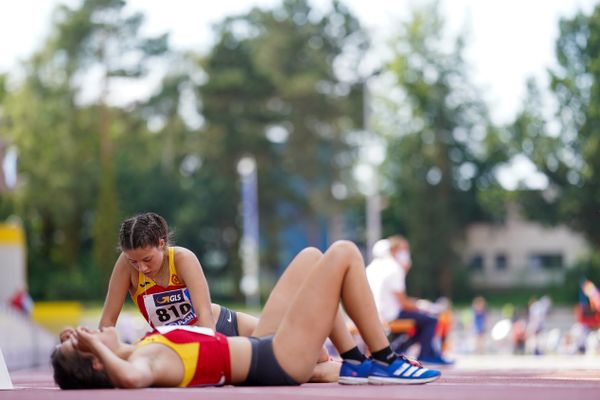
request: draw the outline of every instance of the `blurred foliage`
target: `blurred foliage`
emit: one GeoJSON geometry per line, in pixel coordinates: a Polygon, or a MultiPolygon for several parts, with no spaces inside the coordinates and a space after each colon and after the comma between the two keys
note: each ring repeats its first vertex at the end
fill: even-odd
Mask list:
{"type": "MultiPolygon", "coordinates": [[[[401,101],[387,101],[387,107],[392,107],[393,123],[388,129],[388,151],[384,167],[389,206],[385,213],[385,229],[388,234],[405,232],[411,244],[415,267],[407,277],[414,296],[453,296],[453,276],[460,271],[459,244],[466,226],[469,222],[494,218],[484,207],[494,210],[500,201],[494,200],[502,191],[496,181],[494,167],[506,160],[504,145],[496,128],[491,124],[486,107],[479,94],[469,80],[469,70],[463,59],[464,38],[459,36],[450,50],[446,50],[448,36],[445,31],[438,4],[434,2],[427,6],[413,11],[413,16],[402,28],[399,36],[392,41],[393,56],[388,65],[389,71],[395,81],[398,93],[392,94],[401,101]]],[[[463,272],[462,280],[468,276],[463,272]]]]}
{"type": "MultiPolygon", "coordinates": [[[[30,281],[42,278],[51,269],[53,274],[65,274],[74,293],[85,292],[98,293],[105,288],[115,257],[115,236],[121,216],[114,179],[113,142],[119,133],[119,124],[111,119],[107,103],[108,87],[114,77],[141,76],[145,58],[156,53],[160,46],[148,44],[165,43],[165,38],[153,39],[140,39],[137,34],[143,19],[140,14],[124,17],[122,12],[126,2],[110,0],[85,0],[78,9],[60,5],[55,12],[53,29],[44,46],[25,63],[25,78],[19,87],[8,95],[5,104],[8,137],[19,149],[19,174],[22,182],[15,193],[16,210],[25,222],[30,246],[30,281]],[[101,72],[100,94],[86,104],[79,100],[89,89],[86,73],[94,69],[101,72]],[[101,279],[90,279],[86,286],[76,286],[83,267],[92,275],[99,266],[101,272],[94,274],[101,279]],[[129,69],[121,64],[123,59],[130,60],[132,52],[139,58],[129,69]],[[91,255],[95,255],[95,263],[91,264],[91,255]]],[[[49,288],[39,296],[51,296],[49,288]]],[[[70,296],[70,290],[66,290],[63,296],[70,296]]]]}
{"type": "Polygon", "coordinates": [[[600,255],[598,252],[594,252],[587,257],[581,260],[571,269],[567,273],[566,284],[564,288],[568,291],[569,298],[573,299],[576,298],[577,292],[581,283],[584,279],[588,279],[595,283],[598,287],[600,284],[600,255]]]}
{"type": "Polygon", "coordinates": [[[117,78],[121,82],[134,79],[142,79],[148,72],[148,62],[154,57],[163,55],[167,50],[167,35],[149,38],[143,37],[139,32],[145,17],[140,13],[126,15],[124,9],[126,2],[122,0],[84,0],[80,7],[72,9],[64,6],[59,8],[55,33],[47,49],[51,54],[50,64],[58,57],[62,65],[66,66],[66,79],[71,89],[80,94],[84,89],[83,83],[76,83],[77,76],[91,69],[99,70],[102,77],[98,80],[100,93],[94,101],[97,112],[96,126],[92,132],[99,136],[99,158],[100,178],[96,181],[97,199],[95,206],[93,226],[94,252],[95,260],[102,270],[100,282],[104,282],[110,277],[111,265],[114,261],[114,234],[118,229],[120,216],[118,197],[115,181],[113,161],[115,136],[118,132],[111,118],[111,110],[107,103],[111,85],[117,78]]]}
{"type": "MultiPolygon", "coordinates": [[[[349,58],[360,59],[367,45],[366,37],[355,17],[338,2],[333,2],[330,12],[321,16],[304,0],[287,0],[273,10],[252,9],[248,14],[227,18],[216,27],[217,41],[207,56],[199,60],[207,79],[198,87],[198,95],[202,100],[200,112],[206,121],[199,153],[203,163],[201,173],[209,183],[206,188],[218,202],[208,200],[205,204],[216,221],[209,227],[220,236],[209,232],[197,245],[208,249],[225,249],[229,265],[238,262],[239,216],[233,212],[239,200],[236,165],[243,156],[252,155],[257,163],[262,252],[262,262],[267,268],[267,273],[281,267],[279,253],[282,230],[300,223],[305,226],[311,244],[318,245],[322,220],[328,221],[344,211],[343,201],[333,198],[331,187],[337,182],[348,183],[355,150],[347,143],[347,132],[357,127],[347,111],[361,101],[350,88],[351,81],[341,81],[333,66],[349,58]]],[[[358,78],[353,70],[349,78],[358,78]]]]}
{"type": "Polygon", "coordinates": [[[597,202],[600,197],[600,129],[600,91],[600,12],[598,5],[589,16],[579,13],[570,19],[564,19],[559,22],[560,34],[555,47],[558,66],[549,71],[551,95],[558,105],[555,115],[550,117],[543,115],[544,104],[540,91],[533,81],[528,84],[528,96],[522,110],[511,127],[516,147],[513,152],[527,156],[548,179],[548,189],[537,193],[525,193],[526,215],[549,224],[561,222],[584,234],[591,244],[597,249],[600,244],[600,209],[597,202]]]}
{"type": "MultiPolygon", "coordinates": [[[[215,40],[206,52],[179,53],[169,47],[168,35],[142,36],[144,15],[130,11],[123,0],[84,0],[77,7],[59,6],[54,13],[50,33],[43,45],[24,62],[22,77],[9,85],[8,75],[0,74],[0,133],[3,143],[18,148],[19,183],[15,191],[0,193],[0,218],[20,216],[27,233],[29,286],[34,299],[101,299],[116,255],[118,221],[143,210],[161,213],[175,229],[175,242],[194,251],[200,259],[210,283],[214,300],[242,301],[237,284],[241,272],[238,251],[241,232],[237,162],[249,154],[257,160],[262,265],[265,276],[274,277],[295,250],[304,245],[322,245],[340,237],[364,240],[364,195],[358,192],[353,173],[367,129],[381,136],[388,152],[381,169],[384,200],[383,225],[385,234],[404,233],[411,242],[415,265],[408,278],[411,295],[434,297],[445,295],[466,303],[474,294],[460,254],[465,228],[473,221],[503,222],[506,202],[519,201],[528,217],[552,225],[564,223],[585,234],[593,245],[600,244],[600,168],[599,95],[600,7],[590,15],[579,14],[560,23],[560,36],[556,44],[558,66],[550,71],[552,93],[559,107],[553,119],[545,115],[544,93],[533,80],[527,83],[527,97],[515,121],[506,127],[493,126],[481,95],[470,81],[471,71],[463,57],[467,35],[449,38],[437,1],[415,10],[390,41],[390,59],[370,76],[363,72],[370,40],[357,19],[341,1],[331,1],[329,9],[313,8],[308,0],[285,0],[269,9],[255,8],[244,14],[226,17],[215,26],[215,40]],[[527,156],[550,181],[547,190],[506,191],[496,182],[496,170],[513,157],[527,156]],[[148,75],[161,76],[160,83],[141,100],[114,97],[116,86],[149,85],[148,75]],[[373,117],[365,119],[368,80],[375,76],[386,87],[372,99],[373,117]]],[[[594,254],[569,271],[564,288],[547,288],[553,297],[570,299],[582,273],[599,282],[598,255],[594,254]]],[[[520,299],[518,287],[510,295],[520,299]]]]}
{"type": "Polygon", "coordinates": [[[246,14],[224,19],[215,29],[217,39],[208,54],[179,54],[168,48],[168,36],[145,37],[140,34],[145,16],[128,11],[123,0],[85,0],[77,7],[59,6],[54,13],[51,32],[43,46],[24,63],[24,77],[14,89],[6,92],[2,75],[2,135],[19,150],[19,187],[1,200],[0,207],[3,216],[20,215],[27,231],[30,290],[36,299],[101,297],[115,258],[119,219],[148,209],[163,214],[175,229],[176,242],[197,252],[217,296],[236,296],[240,272],[239,249],[240,225],[237,161],[249,153],[258,161],[263,258],[266,275],[281,267],[279,231],[291,225],[305,224],[312,243],[316,245],[324,222],[344,212],[343,201],[331,198],[331,186],[338,181],[349,185],[354,150],[344,137],[349,130],[356,130],[357,121],[348,111],[360,109],[362,97],[353,90],[357,77],[353,67],[362,57],[369,43],[356,18],[337,0],[326,14],[319,15],[305,0],[289,0],[270,10],[254,9],[246,14]],[[155,92],[147,99],[122,104],[112,98],[112,88],[142,79],[155,67],[167,71],[155,92]],[[345,63],[349,72],[342,81],[333,67],[345,63]]]}

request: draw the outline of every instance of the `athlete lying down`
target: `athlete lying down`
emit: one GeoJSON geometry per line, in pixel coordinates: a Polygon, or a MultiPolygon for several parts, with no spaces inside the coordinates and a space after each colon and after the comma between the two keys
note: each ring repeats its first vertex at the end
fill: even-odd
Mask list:
{"type": "Polygon", "coordinates": [[[206,328],[188,327],[165,327],[132,345],[121,343],[113,327],[93,331],[80,326],[61,344],[57,347],[51,356],[55,380],[62,389],[111,387],[134,388],[157,386],[168,387],[230,384],[239,385],[296,385],[307,382],[313,374],[325,340],[329,336],[343,359],[339,382],[347,384],[397,384],[426,383],[438,379],[441,372],[424,368],[416,362],[394,353],[391,349],[379,319],[366,277],[363,259],[357,247],[349,241],[337,241],[323,254],[317,249],[309,248],[302,251],[287,268],[270,295],[252,337],[227,337],[206,328]],[[347,313],[358,329],[371,354],[372,359],[367,359],[358,349],[347,331],[339,309],[340,298],[347,313]]]}

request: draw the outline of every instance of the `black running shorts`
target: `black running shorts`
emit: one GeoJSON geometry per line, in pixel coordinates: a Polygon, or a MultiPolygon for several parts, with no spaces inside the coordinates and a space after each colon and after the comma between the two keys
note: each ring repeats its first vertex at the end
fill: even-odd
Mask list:
{"type": "Polygon", "coordinates": [[[243,384],[249,386],[290,386],[299,384],[284,371],[276,359],[273,350],[272,336],[267,337],[249,337],[252,347],[251,363],[247,379],[243,384]]]}
{"type": "Polygon", "coordinates": [[[220,306],[221,308],[219,316],[216,325],[216,331],[226,336],[239,336],[239,333],[237,323],[237,316],[236,312],[231,310],[224,306],[220,306]]]}

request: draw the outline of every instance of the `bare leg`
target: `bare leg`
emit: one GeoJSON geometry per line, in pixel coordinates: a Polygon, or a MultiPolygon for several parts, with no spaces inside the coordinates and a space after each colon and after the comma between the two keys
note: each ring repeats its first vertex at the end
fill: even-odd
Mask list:
{"type": "Polygon", "coordinates": [[[308,382],[315,383],[334,383],[339,381],[340,371],[342,363],[338,361],[324,361],[316,364],[308,382]]]}
{"type": "Polygon", "coordinates": [[[274,335],[274,352],[283,369],[293,378],[300,382],[306,382],[311,375],[322,345],[337,323],[340,297],[348,314],[354,322],[370,350],[377,351],[389,345],[379,318],[366,277],[364,263],[362,256],[354,244],[347,241],[340,241],[333,244],[317,262],[303,279],[303,283],[300,288],[296,288],[296,293],[274,335]]]}
{"type": "Polygon", "coordinates": [[[259,319],[252,315],[238,311],[236,311],[238,332],[239,336],[250,336],[256,328],[258,324],[259,319]]]}
{"type": "MultiPolygon", "coordinates": [[[[271,293],[264,307],[259,321],[252,335],[255,336],[262,336],[273,335],[281,323],[287,311],[307,277],[315,268],[317,264],[323,256],[320,250],[310,247],[303,250],[294,258],[278,281],[271,293]]],[[[329,336],[339,352],[342,353],[352,348],[357,345],[347,329],[344,318],[339,310],[338,311],[329,336]]],[[[318,361],[323,361],[327,359],[327,355],[325,358],[321,357],[318,361]]],[[[322,346],[325,339],[323,339],[322,346]]]]}
{"type": "Polygon", "coordinates": [[[310,247],[300,251],[287,267],[271,292],[267,301],[264,306],[258,323],[252,335],[255,336],[265,336],[274,334],[281,322],[299,288],[306,277],[316,264],[323,256],[320,250],[310,247]]]}
{"type": "MultiPolygon", "coordinates": [[[[242,312],[231,310],[236,313],[237,322],[238,336],[250,336],[256,327],[258,323],[258,318],[246,313],[242,312]]],[[[211,306],[213,317],[214,315],[215,325],[218,321],[222,309],[220,305],[213,303],[211,306]]]]}

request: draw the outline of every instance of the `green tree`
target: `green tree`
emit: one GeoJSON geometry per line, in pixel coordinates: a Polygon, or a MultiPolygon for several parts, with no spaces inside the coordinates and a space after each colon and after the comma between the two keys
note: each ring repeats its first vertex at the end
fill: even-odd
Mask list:
{"type": "Polygon", "coordinates": [[[600,7],[596,7],[590,15],[579,13],[571,19],[560,20],[560,35],[556,43],[556,55],[558,66],[550,71],[551,84],[550,89],[558,105],[557,112],[554,118],[545,118],[543,111],[545,106],[540,100],[539,90],[533,83],[529,83],[529,99],[511,127],[515,141],[518,145],[515,151],[527,156],[548,179],[548,189],[537,193],[530,192],[523,196],[522,201],[529,216],[547,223],[561,222],[584,234],[596,249],[600,243],[600,212],[597,205],[600,194],[600,159],[597,154],[600,150],[600,24],[600,7]]]}
{"type": "Polygon", "coordinates": [[[43,297],[46,285],[52,285],[51,276],[72,273],[80,259],[81,247],[85,240],[85,218],[89,203],[93,201],[95,188],[93,183],[98,175],[96,150],[97,146],[96,137],[86,134],[93,129],[93,114],[77,108],[74,103],[75,94],[65,78],[64,68],[49,51],[40,51],[26,65],[26,77],[18,89],[8,94],[5,107],[6,129],[10,141],[17,147],[19,156],[19,185],[13,193],[16,210],[24,222],[28,233],[29,264],[30,286],[36,298],[43,297]]]}
{"type": "Polygon", "coordinates": [[[333,1],[329,12],[318,18],[306,0],[286,0],[279,9],[269,12],[254,11],[249,16],[251,30],[258,33],[250,43],[258,69],[268,76],[276,89],[276,95],[270,101],[271,107],[275,106],[278,112],[279,125],[287,129],[289,135],[285,144],[281,146],[282,170],[296,179],[287,186],[299,211],[293,218],[307,221],[312,244],[318,243],[319,226],[324,218],[329,223],[332,217],[339,213],[342,203],[332,195],[332,185],[338,182],[348,182],[346,175],[353,163],[355,149],[349,144],[348,133],[361,127],[349,112],[362,100],[353,89],[352,83],[361,79],[356,67],[368,48],[368,40],[357,19],[341,2],[333,1]],[[347,74],[342,80],[341,73],[347,74]]]}
{"type": "Polygon", "coordinates": [[[463,58],[464,36],[459,36],[450,50],[445,50],[447,36],[436,2],[415,11],[404,25],[400,35],[392,43],[393,56],[388,69],[398,85],[395,91],[401,101],[385,100],[392,123],[384,128],[389,134],[388,155],[383,167],[386,175],[386,190],[389,196],[389,207],[384,211],[385,231],[389,233],[405,232],[410,240],[416,266],[408,277],[417,295],[452,295],[453,276],[462,264],[457,252],[466,223],[488,217],[480,202],[483,191],[493,188],[495,184],[494,167],[505,158],[500,137],[489,121],[488,112],[477,91],[469,81],[469,70],[463,58]]]}
{"type": "MultiPolygon", "coordinates": [[[[206,124],[203,128],[200,154],[203,161],[200,176],[207,181],[204,191],[213,191],[218,203],[205,205],[211,208],[216,221],[205,228],[239,233],[238,213],[232,213],[240,201],[236,165],[241,157],[251,153],[257,160],[261,233],[261,240],[268,250],[264,254],[267,266],[278,267],[282,260],[279,255],[295,249],[280,247],[279,240],[281,230],[292,224],[308,226],[310,244],[317,244],[320,224],[340,212],[340,202],[332,197],[331,188],[334,183],[342,180],[352,165],[353,148],[347,142],[347,133],[357,126],[349,111],[358,100],[352,89],[352,79],[342,80],[334,66],[344,60],[349,64],[363,54],[367,44],[365,35],[356,19],[338,2],[333,2],[331,11],[321,16],[304,0],[287,0],[273,10],[255,9],[245,15],[227,18],[217,28],[217,42],[201,64],[206,74],[206,82],[199,87],[199,95],[206,124]]],[[[237,241],[218,240],[214,247],[227,249],[228,261],[237,265],[237,241]]],[[[356,71],[350,71],[350,77],[357,80],[356,71]]]]}
{"type": "Polygon", "coordinates": [[[113,159],[113,135],[110,109],[108,105],[111,84],[116,80],[135,79],[143,78],[147,72],[147,63],[152,58],[165,53],[167,49],[167,35],[147,39],[138,33],[145,19],[141,13],[127,15],[124,9],[125,0],[85,0],[80,7],[72,9],[62,6],[60,21],[57,27],[56,51],[65,53],[69,69],[74,75],[81,74],[86,79],[85,71],[95,67],[101,71],[100,94],[96,102],[98,110],[98,132],[100,140],[100,176],[94,226],[94,254],[99,265],[107,271],[104,275],[108,277],[108,271],[114,260],[114,234],[117,230],[120,217],[117,192],[115,187],[113,159]]]}
{"type": "Polygon", "coordinates": [[[118,149],[115,163],[118,171],[117,181],[122,210],[128,215],[150,210],[157,212],[164,216],[175,231],[174,242],[194,250],[200,258],[204,267],[211,266],[203,258],[205,248],[200,234],[204,228],[219,220],[218,215],[211,214],[213,205],[217,206],[221,202],[210,189],[210,175],[206,180],[202,172],[204,161],[200,152],[201,135],[196,121],[185,121],[191,118],[199,118],[194,113],[195,101],[194,97],[195,84],[191,78],[199,73],[196,63],[189,55],[170,54],[171,66],[156,93],[138,106],[124,129],[128,134],[118,135],[116,143],[118,149]],[[132,154],[144,155],[132,162],[132,154]]]}
{"type": "MultiPolygon", "coordinates": [[[[258,160],[259,183],[262,189],[263,177],[268,175],[271,147],[264,134],[267,124],[273,120],[273,113],[266,107],[274,89],[267,76],[256,69],[248,43],[234,36],[229,21],[219,26],[218,41],[202,62],[203,69],[207,75],[207,81],[199,87],[199,97],[202,103],[202,114],[206,121],[200,146],[200,156],[204,162],[197,179],[203,184],[204,192],[201,203],[211,219],[202,229],[202,238],[205,254],[211,251],[220,251],[224,256],[233,281],[239,281],[240,273],[238,253],[241,220],[237,212],[240,200],[239,181],[236,165],[242,157],[251,154],[258,160]],[[222,235],[214,232],[235,232],[232,240],[228,240],[222,235]]],[[[261,202],[269,201],[269,197],[261,196],[261,202]]]]}
{"type": "MultiPolygon", "coordinates": [[[[30,286],[36,299],[51,296],[86,298],[101,295],[115,256],[115,235],[120,217],[115,182],[113,140],[129,133],[127,127],[132,126],[128,114],[108,105],[108,90],[115,80],[133,79],[145,76],[147,60],[165,51],[166,37],[142,38],[137,33],[144,19],[141,14],[125,15],[124,1],[89,0],[74,8],[59,6],[54,13],[51,33],[41,49],[24,64],[24,78],[15,91],[8,93],[5,103],[7,131],[10,139],[18,148],[20,184],[14,195],[16,207],[26,224],[29,242],[30,286]],[[98,256],[96,266],[91,260],[92,248],[98,256]],[[99,283],[93,290],[89,290],[89,281],[99,283]],[[89,96],[97,86],[100,94],[89,96]],[[100,71],[100,79],[95,78],[93,71],[100,71]],[[105,269],[103,273],[96,269],[98,265],[105,269]]],[[[138,158],[131,158],[129,164],[135,164],[138,158]]]]}
{"type": "Polygon", "coordinates": [[[10,145],[7,141],[8,136],[5,120],[3,117],[4,113],[5,103],[7,95],[7,74],[0,74],[0,221],[2,221],[14,213],[13,206],[13,202],[11,196],[7,193],[8,188],[5,182],[1,164],[3,161],[7,151],[10,145]]]}

